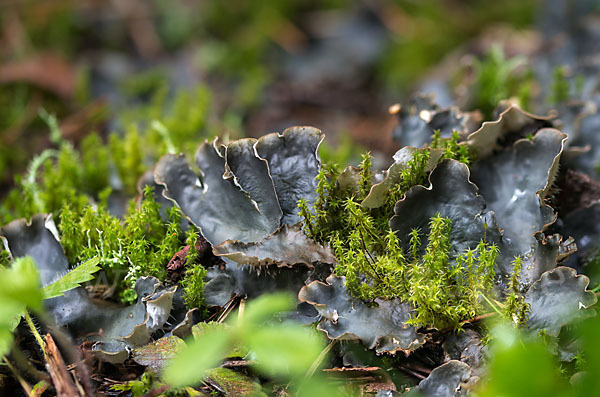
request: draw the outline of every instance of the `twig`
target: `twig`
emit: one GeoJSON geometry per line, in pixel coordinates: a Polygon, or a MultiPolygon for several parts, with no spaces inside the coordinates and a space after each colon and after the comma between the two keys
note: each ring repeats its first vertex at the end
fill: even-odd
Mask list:
{"type": "Polygon", "coordinates": [[[246,299],[241,299],[239,304],[238,319],[240,319],[241,320],[244,314],[246,302],[246,299]]]}
{"type": "Polygon", "coordinates": [[[423,373],[429,375],[432,371],[431,369],[418,364],[411,363],[407,363],[406,365],[405,363],[405,367],[415,371],[423,373]]]}
{"type": "Polygon", "coordinates": [[[218,311],[212,314],[207,320],[207,322],[212,321],[216,318],[219,319],[222,314],[224,310],[226,310],[229,306],[238,296],[237,294],[234,294],[223,306],[221,311],[218,311]]]}
{"type": "Polygon", "coordinates": [[[84,352],[79,348],[75,347],[68,336],[58,327],[49,327],[54,338],[62,348],[66,356],[68,361],[72,363],[67,369],[73,369],[77,375],[74,378],[77,384],[83,386],[85,393],[81,393],[84,395],[93,395],[93,389],[92,389],[90,372],[84,356],[84,352]]]}
{"type": "MultiPolygon", "coordinates": [[[[233,310],[235,308],[237,299],[232,299],[234,300],[231,300],[229,305],[225,310],[219,317],[217,320],[218,323],[222,323],[233,310]]],[[[237,295],[234,297],[237,298],[237,295]]]]}
{"type": "Polygon", "coordinates": [[[81,395],[70,374],[67,370],[65,363],[51,335],[49,333],[45,335],[46,348],[46,352],[45,356],[47,365],[46,365],[52,379],[54,387],[59,397],[65,396],[66,397],[80,396],[81,395]]]}
{"type": "Polygon", "coordinates": [[[423,375],[408,368],[400,366],[398,368],[419,379],[422,380],[426,378],[427,377],[423,375]]]}
{"type": "Polygon", "coordinates": [[[491,313],[486,313],[475,317],[473,318],[461,321],[460,324],[474,323],[479,321],[485,319],[495,316],[499,313],[496,312],[489,312],[491,313]]]}

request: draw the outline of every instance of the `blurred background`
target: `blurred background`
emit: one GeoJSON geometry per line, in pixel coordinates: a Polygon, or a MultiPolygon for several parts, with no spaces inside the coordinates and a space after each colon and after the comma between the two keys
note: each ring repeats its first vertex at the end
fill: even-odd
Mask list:
{"type": "MultiPolygon", "coordinates": [[[[445,107],[460,98],[461,84],[441,89],[440,82],[462,81],[477,67],[477,59],[509,58],[539,50],[539,29],[544,11],[538,1],[516,0],[491,1],[471,0],[256,0],[1,0],[0,5],[0,198],[6,194],[34,155],[64,139],[76,146],[108,143],[112,134],[139,145],[138,164],[132,167],[132,182],[164,152],[160,138],[167,130],[177,149],[191,152],[201,139],[217,135],[224,137],[257,136],[295,125],[313,125],[323,130],[328,138],[322,154],[332,161],[348,162],[365,148],[386,158],[399,147],[390,138],[395,122],[387,109],[419,89],[435,92],[437,102],[445,107]],[[60,138],[48,132],[55,114],[60,138]],[[93,133],[96,138],[86,140],[93,133]]],[[[483,103],[458,103],[464,108],[486,109],[483,103]]]]}

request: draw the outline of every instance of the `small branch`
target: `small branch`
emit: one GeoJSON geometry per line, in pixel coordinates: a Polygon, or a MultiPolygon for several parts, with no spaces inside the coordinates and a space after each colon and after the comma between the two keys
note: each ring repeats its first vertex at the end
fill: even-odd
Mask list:
{"type": "Polygon", "coordinates": [[[495,312],[489,312],[491,313],[487,313],[474,317],[474,318],[461,321],[460,324],[474,323],[480,321],[484,319],[490,318],[495,316],[498,314],[495,312]]]}
{"type": "Polygon", "coordinates": [[[236,298],[238,297],[237,294],[234,297],[234,299],[230,300],[230,303],[228,307],[222,313],[217,320],[218,323],[222,323],[234,309],[238,301],[236,298]]]}
{"type": "Polygon", "coordinates": [[[52,379],[54,387],[56,390],[58,397],[72,397],[81,395],[66,367],[65,363],[51,335],[49,333],[45,335],[46,349],[47,353],[45,355],[47,367],[52,379]]]}
{"type": "Polygon", "coordinates": [[[422,380],[426,378],[427,377],[410,369],[405,367],[400,366],[398,368],[411,375],[415,377],[420,380],[422,380]]]}
{"type": "Polygon", "coordinates": [[[213,321],[218,321],[218,320],[223,313],[236,298],[237,300],[238,295],[236,292],[221,308],[221,310],[217,311],[210,316],[206,321],[208,322],[213,321]]]}
{"type": "Polygon", "coordinates": [[[245,311],[246,299],[241,299],[239,305],[238,315],[238,319],[242,320],[245,311]]]}

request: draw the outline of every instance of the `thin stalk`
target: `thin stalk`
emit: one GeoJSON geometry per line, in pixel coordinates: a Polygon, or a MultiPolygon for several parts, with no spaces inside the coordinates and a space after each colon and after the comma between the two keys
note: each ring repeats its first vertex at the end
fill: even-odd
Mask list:
{"type": "Polygon", "coordinates": [[[153,120],[151,123],[151,127],[156,131],[157,131],[163,140],[167,148],[168,153],[173,154],[177,153],[177,149],[173,143],[170,132],[164,125],[164,124],[157,120],[153,120]]]}
{"type": "Polygon", "coordinates": [[[31,395],[32,391],[32,387],[22,378],[13,366],[9,361],[6,356],[2,356],[3,359],[6,364],[13,375],[18,381],[25,392],[28,396],[31,395]]]}
{"type": "Polygon", "coordinates": [[[30,316],[28,311],[25,311],[24,317],[30,329],[33,334],[43,353],[44,357],[46,357],[47,353],[45,347],[46,345],[35,325],[33,322],[32,318],[30,316]]]}
{"type": "Polygon", "coordinates": [[[379,281],[383,283],[384,281],[382,277],[377,271],[376,267],[375,266],[376,262],[368,250],[364,241],[364,238],[361,230],[360,231],[360,228],[357,229],[360,235],[361,243],[364,252],[366,253],[367,257],[367,262],[371,268],[374,274],[379,281]]]}
{"type": "Polygon", "coordinates": [[[482,293],[479,294],[483,297],[483,298],[491,307],[498,315],[502,316],[502,314],[495,304],[491,302],[492,301],[488,298],[482,293]]]}
{"type": "Polygon", "coordinates": [[[310,379],[314,374],[317,369],[321,364],[325,358],[326,356],[331,350],[335,344],[336,344],[337,340],[334,340],[326,346],[312,364],[311,366],[305,375],[305,379],[310,379]]]}

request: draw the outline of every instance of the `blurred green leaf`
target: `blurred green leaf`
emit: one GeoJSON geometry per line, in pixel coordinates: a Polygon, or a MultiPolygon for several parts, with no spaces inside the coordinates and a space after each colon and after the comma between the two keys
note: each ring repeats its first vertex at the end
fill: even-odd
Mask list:
{"type": "Polygon", "coordinates": [[[583,341],[584,361],[582,377],[578,383],[578,395],[583,396],[588,396],[597,395],[600,388],[600,345],[597,340],[600,334],[600,317],[595,317],[586,321],[580,326],[579,331],[583,341]]]}
{"type": "Polygon", "coordinates": [[[246,336],[249,349],[253,352],[259,368],[268,375],[279,377],[295,378],[305,375],[324,347],[323,343],[311,329],[290,324],[260,328],[246,336]]]}
{"type": "Polygon", "coordinates": [[[243,315],[237,324],[244,327],[251,327],[263,325],[267,321],[271,319],[275,314],[291,310],[294,306],[294,299],[287,293],[281,293],[263,295],[249,302],[246,307],[243,315]]]}
{"type": "Polygon", "coordinates": [[[491,351],[489,367],[489,380],[477,394],[482,397],[503,396],[528,397],[541,396],[562,396],[569,395],[566,380],[559,374],[557,363],[550,351],[540,338],[527,337],[509,325],[500,325],[492,330],[493,340],[491,351]]]}
{"type": "Polygon", "coordinates": [[[25,313],[26,307],[36,310],[41,310],[42,304],[42,295],[39,282],[39,276],[37,268],[34,261],[31,257],[22,257],[15,260],[10,268],[0,268],[0,355],[7,354],[10,350],[13,338],[12,332],[18,324],[21,316],[25,313]]]}
{"type": "MultiPolygon", "coordinates": [[[[348,394],[342,392],[340,388],[333,381],[325,379],[322,375],[317,375],[307,380],[298,387],[296,386],[294,395],[297,397],[329,396],[327,397],[344,396],[348,394]]],[[[357,389],[356,393],[360,393],[357,389]]]]}
{"type": "Polygon", "coordinates": [[[202,338],[191,341],[188,340],[188,345],[179,352],[166,368],[163,377],[164,381],[174,387],[180,387],[199,383],[205,375],[206,371],[217,366],[231,348],[232,338],[232,333],[217,329],[212,329],[203,334],[202,338]]]}
{"type": "Polygon", "coordinates": [[[24,305],[34,310],[41,310],[42,294],[40,288],[39,274],[34,260],[30,257],[23,257],[15,260],[10,268],[4,268],[0,269],[0,299],[2,310],[2,321],[12,318],[5,315],[9,307],[18,307],[24,305]]]}

